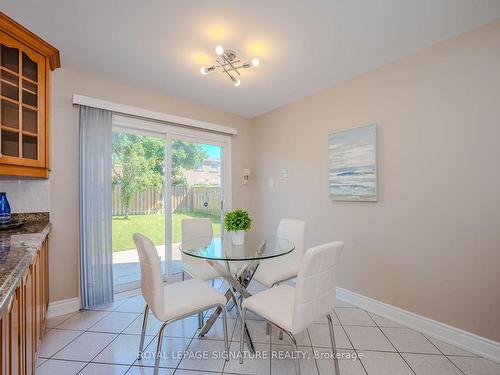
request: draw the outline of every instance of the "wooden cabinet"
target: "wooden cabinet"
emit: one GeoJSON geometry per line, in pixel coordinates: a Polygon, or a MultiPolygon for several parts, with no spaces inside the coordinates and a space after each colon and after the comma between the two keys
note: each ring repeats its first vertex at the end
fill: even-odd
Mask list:
{"type": "Polygon", "coordinates": [[[2,315],[0,324],[2,332],[1,345],[1,367],[2,371],[1,374],[21,374],[23,367],[23,360],[22,339],[23,341],[22,322],[21,288],[17,288],[9,301],[5,310],[2,315]]]}
{"type": "Polygon", "coordinates": [[[24,341],[22,345],[24,373],[27,374],[33,374],[35,352],[34,349],[36,339],[34,334],[35,330],[34,307],[35,309],[34,296],[34,265],[30,265],[22,281],[22,312],[24,333],[22,339],[24,341]]]}
{"type": "Polygon", "coordinates": [[[48,304],[48,239],[46,239],[33,262],[27,269],[6,308],[0,317],[0,329],[1,333],[0,348],[0,374],[23,375],[35,375],[36,361],[44,331],[44,322],[48,304]]]}
{"type": "Polygon", "coordinates": [[[50,87],[50,71],[60,67],[59,51],[42,40],[23,27],[0,12],[0,175],[13,175],[39,177],[48,177],[49,169],[49,109],[50,87]]]}

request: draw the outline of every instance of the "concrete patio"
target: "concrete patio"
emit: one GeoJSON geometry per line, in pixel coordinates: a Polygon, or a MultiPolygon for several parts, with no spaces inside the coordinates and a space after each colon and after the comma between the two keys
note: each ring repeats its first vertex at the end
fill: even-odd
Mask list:
{"type": "MultiPolygon", "coordinates": [[[[129,283],[137,281],[140,279],[140,267],[138,254],[136,248],[128,250],[113,252],[113,281],[115,286],[129,283]]],[[[172,261],[173,273],[180,273],[182,270],[180,243],[176,243],[172,245],[172,261]]],[[[165,271],[165,245],[158,245],[156,248],[157,252],[161,259],[162,263],[162,270],[165,271]]]]}

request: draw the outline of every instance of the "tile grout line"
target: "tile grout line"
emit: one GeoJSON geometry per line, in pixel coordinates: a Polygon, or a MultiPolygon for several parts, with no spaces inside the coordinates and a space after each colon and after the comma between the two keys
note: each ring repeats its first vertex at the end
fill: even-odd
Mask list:
{"type": "MultiPolygon", "coordinates": [[[[111,365],[129,366],[125,373],[129,373],[137,362],[136,360],[130,364],[120,363],[94,362],[95,358],[98,356],[118,338],[125,335],[138,336],[138,334],[130,333],[124,333],[142,314],[135,311],[118,311],[119,308],[129,300],[138,296],[132,296],[126,298],[117,306],[112,310],[93,309],[83,310],[67,317],[54,327],[49,327],[48,331],[52,330],[65,331],[77,331],[81,333],[49,357],[39,357],[45,360],[39,367],[49,360],[75,362],[86,364],[77,373],[82,373],[86,367],[91,363],[111,365]],[[80,337],[86,332],[93,333],[115,334],[117,336],[102,349],[89,361],[85,361],[74,359],[66,359],[54,358],[57,354],[80,337]],[[114,312],[126,314],[132,314],[139,315],[122,330],[118,333],[113,332],[93,331],[91,329],[114,312]],[[105,312],[105,314],[88,328],[82,331],[75,329],[58,328],[64,323],[83,311],[96,312],[105,312]]],[[[463,374],[464,372],[442,351],[427,337],[420,332],[404,326],[400,327],[380,326],[369,312],[359,308],[355,308],[366,313],[394,348],[413,373],[416,373],[402,354],[413,354],[443,356],[455,367],[463,374]],[[428,353],[401,351],[397,349],[382,328],[393,328],[404,329],[419,333],[436,348],[439,353],[428,353]]],[[[346,325],[342,324],[335,307],[333,311],[339,322],[339,324],[353,348],[354,352],[358,352],[346,331],[345,326],[362,327],[375,327],[367,325],[346,325]]],[[[231,334],[228,334],[228,343],[230,348],[236,333],[237,325],[240,318],[237,315],[236,318],[228,317],[228,320],[235,320],[235,323],[231,330],[231,334]]],[[[188,337],[182,336],[169,336],[167,337],[190,339],[186,350],[191,346],[199,331],[197,328],[193,335],[188,337]]],[[[271,334],[267,345],[271,350],[273,346],[288,345],[283,343],[273,343],[271,334]]],[[[311,333],[306,329],[308,339],[309,337],[310,348],[314,350],[311,333]]],[[[181,371],[180,365],[185,356],[183,356],[176,365],[174,372],[181,371]]],[[[145,344],[145,348],[149,346],[157,336],[157,333],[145,344]]],[[[371,352],[395,353],[393,351],[375,350],[365,350],[371,352]]],[[[483,358],[479,357],[466,355],[451,355],[451,356],[471,358],[483,358]]],[[[225,371],[227,362],[224,361],[220,374],[222,375],[225,371]]],[[[207,337],[206,340],[222,341],[220,338],[207,337]]],[[[272,358],[269,362],[269,372],[271,375],[272,369],[272,358]]],[[[315,358],[315,363],[318,374],[320,373],[319,366],[315,358]]],[[[266,322],[261,319],[248,319],[257,322],[266,322]]],[[[368,373],[362,361],[360,361],[363,368],[366,373],[368,373]]],[[[342,309],[355,309],[351,307],[339,307],[342,309]]],[[[313,323],[319,325],[326,325],[323,323],[313,323]]],[[[200,372],[202,370],[188,370],[200,372]]],[[[215,374],[220,372],[209,371],[215,374]]],[[[139,365],[143,367],[151,367],[145,366],[139,365]]],[[[223,283],[220,288],[224,286],[223,283]]],[[[208,314],[209,310],[205,312],[208,314]]],[[[149,337],[152,335],[145,335],[149,337]]]]}
{"type": "MultiPolygon", "coordinates": [[[[237,327],[238,320],[239,318],[237,314],[235,321],[235,324],[232,331],[231,336],[230,338],[228,333],[228,356],[231,351],[231,349],[230,348],[233,341],[234,334],[237,327]]],[[[226,365],[228,361],[224,361],[221,374],[223,374],[226,367],[226,365]]],[[[226,316],[228,313],[226,309],[226,311],[226,316]]],[[[222,285],[221,286],[222,288],[222,285]]],[[[227,316],[226,317],[227,319],[227,316]]]]}
{"type": "MultiPolygon", "coordinates": [[[[67,317],[62,321],[54,327],[49,328],[49,329],[53,329],[64,323],[66,321],[80,312],[81,311],[77,311],[77,312],[70,313],[68,314],[69,316],[67,317]]],[[[56,318],[55,316],[54,318],[56,318]]],[[[49,320],[48,318],[47,320],[49,320]]]]}
{"type": "MultiPolygon", "coordinates": [[[[238,351],[239,353],[239,344],[241,341],[241,336],[239,341],[233,341],[233,338],[236,333],[237,325],[238,325],[238,321],[241,321],[241,317],[237,313],[236,316],[235,320],[236,320],[232,335],[231,334],[230,346],[233,342],[237,344],[238,351]]],[[[271,352],[272,348],[272,327],[269,336],[269,340],[268,342],[264,344],[260,343],[254,343],[255,346],[255,344],[266,345],[269,352],[271,352]]],[[[269,361],[269,375],[271,375],[272,369],[272,358],[270,358],[269,361]]],[[[252,320],[254,321],[258,321],[265,322],[267,325],[267,321],[263,320],[252,320]]],[[[223,375],[227,363],[227,361],[224,365],[223,370],[223,375]]]]}
{"type": "MultiPolygon", "coordinates": [[[[138,317],[133,320],[122,330],[119,333],[111,332],[91,331],[90,329],[114,312],[121,313],[126,313],[130,314],[131,312],[115,311],[129,299],[135,297],[131,297],[124,300],[123,303],[116,307],[115,310],[83,310],[86,311],[99,311],[107,313],[93,324],[87,329],[82,331],[73,329],[58,328],[69,319],[78,314],[77,313],[67,317],[56,326],[50,329],[60,330],[77,331],[81,333],[49,357],[38,357],[46,360],[41,366],[48,360],[65,361],[77,362],[82,363],[86,363],[79,373],[83,371],[90,363],[94,363],[114,365],[129,366],[126,372],[129,372],[137,361],[135,361],[131,364],[97,362],[93,362],[96,357],[100,354],[119,337],[124,335],[139,336],[135,334],[130,334],[124,333],[142,314],[134,312],[138,317]],[[97,333],[115,334],[117,336],[89,361],[85,361],[54,358],[55,355],[72,343],[86,332],[97,333]]],[[[441,354],[445,357],[462,373],[464,372],[445,354],[421,332],[415,331],[421,334],[436,348],[439,353],[425,353],[400,351],[394,347],[394,345],[382,329],[369,313],[361,309],[363,311],[367,313],[374,322],[375,325],[383,334],[414,373],[414,371],[406,360],[401,354],[403,353],[440,356],[441,354]]],[[[228,337],[230,347],[233,341],[237,326],[240,317],[233,318],[231,317],[227,320],[235,320],[236,322],[231,331],[232,332],[228,337]]],[[[344,331],[355,352],[357,351],[349,337],[335,310],[333,311],[339,322],[340,326],[344,331]]],[[[190,347],[197,334],[198,330],[197,328],[191,337],[186,337],[168,336],[175,338],[191,338],[186,349],[190,347]]],[[[314,350],[312,339],[309,330],[307,330],[310,346],[314,350]]],[[[178,363],[174,371],[181,370],[179,367],[183,358],[181,358],[178,363]]],[[[371,350],[366,351],[393,353],[393,351],[371,350]]],[[[145,346],[148,347],[157,335],[150,339],[145,346]]],[[[412,330],[408,327],[383,327],[386,328],[398,328],[412,330]]],[[[224,361],[221,374],[224,372],[227,362],[224,361]]],[[[205,338],[208,340],[222,341],[218,338],[205,338]]],[[[268,344],[272,347],[272,339],[271,335],[268,344]]],[[[319,369],[317,361],[315,359],[316,368],[319,374],[319,369]]],[[[466,355],[456,355],[459,357],[471,357],[466,355]]],[[[270,372],[272,369],[272,363],[270,360],[270,372]]],[[[277,346],[286,344],[274,343],[277,346]]],[[[366,370],[361,360],[362,365],[366,373],[366,370]]],[[[315,323],[319,325],[325,325],[321,323],[315,323]]],[[[374,327],[372,326],[361,326],[362,327],[374,327]]],[[[254,321],[263,321],[259,319],[254,321]]],[[[359,326],[357,325],[349,325],[352,326],[359,326]]]]}
{"type": "MultiPolygon", "coordinates": [[[[87,367],[89,363],[100,363],[98,362],[91,362],[99,355],[110,345],[117,339],[121,336],[124,335],[128,335],[123,332],[134,323],[136,319],[140,317],[140,313],[139,316],[126,326],[114,339],[97,354],[96,355],[87,365],[87,367]]],[[[130,366],[124,374],[126,374],[133,366],[137,359],[136,359],[131,363],[133,364],[122,364],[125,366],[130,366]]],[[[149,346],[156,336],[154,336],[146,343],[145,348],[149,346]]],[[[145,334],[145,340],[150,335],[145,334]]],[[[117,311],[112,311],[115,312],[117,311]]],[[[117,363],[112,363],[115,364],[117,363]]]]}
{"type": "MultiPolygon", "coordinates": [[[[321,374],[320,371],[319,367],[318,362],[315,357],[315,349],[312,344],[312,339],[308,328],[306,331],[310,341],[312,350],[313,358],[315,362],[316,369],[318,374],[319,375],[321,374]]],[[[334,375],[338,375],[340,374],[336,374],[334,375]]],[[[332,352],[335,355],[333,352],[333,349],[332,352]]]]}
{"type": "Polygon", "coordinates": [[[369,313],[365,310],[364,310],[376,325],[378,329],[379,329],[389,342],[391,344],[402,359],[407,365],[414,374],[416,375],[416,374],[415,370],[414,370],[403,356],[399,350],[392,342],[386,334],[378,324],[369,313]]]}
{"type": "MultiPolygon", "coordinates": [[[[131,299],[137,296],[130,296],[128,297],[120,298],[117,300],[122,300],[119,304],[112,309],[111,310],[103,308],[99,308],[99,306],[93,307],[86,309],[86,311],[101,311],[118,312],[117,309],[130,299],[131,299]]],[[[110,303],[112,304],[116,302],[118,302],[114,300],[110,303]]]]}
{"type": "Polygon", "coordinates": [[[465,373],[447,356],[439,349],[439,347],[433,343],[430,339],[425,336],[427,335],[422,334],[428,342],[436,348],[448,361],[452,363],[452,365],[458,369],[461,373],[465,375],[465,373]]]}
{"type": "MultiPolygon", "coordinates": [[[[185,354],[184,352],[182,358],[180,358],[175,368],[173,373],[177,372],[181,363],[184,358],[184,354],[185,354]]],[[[194,339],[194,337],[196,334],[198,330],[196,330],[193,336],[190,340],[188,344],[185,349],[186,353],[194,339]]]]}
{"type": "MultiPolygon", "coordinates": [[[[61,359],[53,358],[55,355],[64,349],[72,343],[77,339],[87,332],[89,332],[87,328],[87,330],[80,331],[82,332],[68,343],[58,350],[50,357],[49,356],[48,360],[53,360],[70,361],[77,362],[86,363],[85,365],[78,373],[82,371],[90,362],[88,361],[82,361],[65,359],[61,359]]],[[[55,327],[52,329],[66,330],[62,328],[57,328],[72,317],[85,311],[94,312],[100,311],[103,312],[109,312],[106,314],[92,325],[90,328],[111,314],[114,311],[98,310],[85,310],[81,309],[80,311],[74,314],[70,317],[69,317],[60,323],[55,327]]],[[[79,331],[81,330],[71,330],[74,331],[79,331]]]]}
{"type": "MultiPolygon", "coordinates": [[[[143,367],[154,368],[154,364],[153,366],[138,364],[138,359],[136,358],[133,362],[129,369],[126,371],[129,372],[132,367],[143,367]]],[[[159,331],[151,338],[147,345],[145,345],[143,349],[145,349],[155,341],[155,340],[158,335],[159,331]]],[[[186,337],[175,337],[167,336],[167,337],[179,339],[189,339],[191,343],[192,338],[186,337]]],[[[175,368],[169,367],[163,367],[159,366],[159,368],[165,368],[170,369],[176,371],[178,364],[175,368]]],[[[163,340],[166,338],[163,335],[162,340],[162,351],[163,349],[163,340]]],[[[179,361],[178,365],[181,362],[179,361]]],[[[144,335],[147,336],[149,335],[144,335]]]]}
{"type": "MultiPolygon", "coordinates": [[[[279,328],[271,324],[271,330],[269,336],[269,341],[267,345],[269,345],[269,350],[272,352],[276,346],[276,350],[281,347],[293,347],[292,343],[273,342],[273,329],[276,329],[279,333],[279,328]]],[[[309,331],[306,328],[306,334],[309,341],[309,345],[305,344],[306,345],[298,344],[297,342],[297,349],[304,348],[308,349],[312,352],[316,370],[318,375],[320,374],[319,368],[316,360],[314,357],[314,349],[309,331]]],[[[272,375],[272,369],[273,359],[271,355],[270,362],[270,372],[272,375]]],[[[266,320],[262,321],[267,324],[266,320]]],[[[284,337],[288,337],[285,334],[284,337]]]]}
{"type": "MultiPolygon", "coordinates": [[[[135,319],[125,327],[120,333],[116,334],[116,337],[112,340],[104,347],[89,361],[87,363],[77,374],[80,374],[96,357],[100,354],[110,345],[127,329],[135,320],[135,319]]],[[[106,315],[105,316],[90,327],[88,328],[91,328],[97,324],[112,313],[117,311],[113,310],[108,314],[106,315]]],[[[87,330],[83,333],[88,332],[94,332],[92,331],[87,330]]],[[[131,366],[130,366],[125,373],[129,370],[131,366]]],[[[105,332],[108,333],[109,335],[109,332],[105,332]]]]}
{"type": "MultiPolygon", "coordinates": [[[[53,358],[55,355],[72,343],[78,338],[82,336],[85,332],[88,332],[85,330],[81,331],[81,330],[68,329],[58,328],[58,327],[71,318],[85,310],[79,310],[79,311],[66,318],[55,327],[51,328],[52,331],[52,329],[63,330],[68,330],[82,332],[74,338],[72,340],[62,347],[49,357],[43,357],[41,358],[46,358],[48,360],[65,360],[63,359],[59,359],[53,358]]],[[[106,314],[106,315],[96,322],[95,324],[109,315],[110,314],[106,314]]],[[[80,362],[86,362],[84,361],[77,361],[80,362]]],[[[87,311],[91,311],[93,310],[89,310],[87,311]]],[[[42,344],[43,346],[43,342],[42,340],[42,344]]]]}
{"type": "MultiPolygon", "coordinates": [[[[69,316],[54,327],[51,327],[50,330],[55,329],[62,331],[68,330],[69,331],[76,331],[81,333],[49,357],[39,357],[45,359],[45,360],[40,366],[49,360],[64,361],[76,362],[81,363],[85,363],[85,366],[77,372],[80,373],[91,363],[96,363],[114,365],[129,366],[126,372],[127,374],[137,361],[137,358],[131,365],[123,363],[121,363],[91,362],[99,355],[120,336],[127,335],[123,332],[131,326],[141,315],[141,313],[133,312],[118,311],[116,310],[128,301],[137,296],[131,296],[123,299],[125,300],[112,310],[94,309],[82,310],[69,316]],[[117,336],[95,355],[90,361],[86,361],[71,359],[54,358],[54,356],[72,343],[77,339],[87,332],[90,333],[96,333],[113,334],[117,336]],[[121,331],[119,333],[113,332],[91,331],[90,329],[114,312],[119,313],[133,313],[139,315],[121,331]],[[88,328],[84,330],[71,329],[57,328],[71,318],[85,311],[92,312],[107,312],[103,316],[88,328]]],[[[148,341],[145,347],[149,346],[154,339],[159,334],[156,334],[148,341]]],[[[186,349],[188,348],[196,335],[198,328],[192,336],[186,349]]],[[[175,372],[182,361],[182,357],[174,370],[175,372]]],[[[182,338],[186,339],[186,337],[180,337],[172,336],[175,338],[182,338]]],[[[129,334],[133,337],[138,335],[129,334]]],[[[147,337],[152,335],[146,335],[147,337]]],[[[233,332],[234,334],[234,327],[233,332]]]]}
{"type": "MultiPolygon", "coordinates": [[[[188,344],[184,350],[187,351],[198,331],[198,329],[196,329],[188,344]]],[[[184,358],[184,353],[182,357],[183,358],[180,358],[176,366],[173,370],[173,373],[171,374],[175,374],[177,371],[179,367],[179,366],[184,358]]],[[[159,334],[155,335],[148,345],[149,347],[154,340],[158,335],[159,334]]],[[[205,317],[205,313],[204,311],[203,317],[205,317]]],[[[137,362],[137,358],[134,362],[135,363],[137,362]]],[[[163,336],[162,340],[162,342],[164,338],[163,336]]],[[[182,338],[186,339],[186,337],[184,337],[182,338]]],[[[163,349],[163,344],[162,347],[163,349]]]]}
{"type": "MultiPolygon", "coordinates": [[[[187,350],[191,344],[198,331],[198,329],[196,329],[192,337],[187,337],[167,336],[167,337],[183,339],[188,339],[190,340],[185,350],[187,350]]],[[[179,368],[179,366],[184,358],[184,354],[183,357],[179,359],[179,361],[176,366],[175,368],[167,367],[166,368],[173,370],[173,374],[175,374],[179,368]]],[[[155,339],[158,335],[158,332],[156,335],[155,334],[146,346],[145,344],[145,348],[147,348],[155,339]]],[[[132,367],[139,361],[136,359],[129,368],[126,372],[125,374],[129,372],[132,367]]],[[[204,312],[203,316],[205,317],[208,312],[210,309],[204,312]]],[[[133,322],[123,330],[125,331],[133,322]]],[[[139,366],[142,367],[151,367],[149,366],[139,366]]],[[[142,314],[139,314],[139,319],[142,314]]],[[[162,341],[165,337],[165,335],[162,339],[162,341]]],[[[134,297],[129,297],[132,298],[137,296],[132,296],[134,297]]],[[[183,320],[182,318],[178,321],[183,320]]],[[[140,295],[142,294],[137,294],[140,295]]],[[[120,333],[121,334],[124,332],[120,333]]]]}
{"type": "MultiPolygon", "coordinates": [[[[339,317],[336,310],[336,307],[334,307],[333,310],[334,314],[339,322],[340,325],[348,340],[357,356],[357,358],[359,358],[357,349],[355,347],[352,342],[339,317]]],[[[368,375],[368,371],[367,371],[363,362],[360,358],[359,361],[366,375],[368,375]]]]}
{"type": "Polygon", "coordinates": [[[73,339],[62,347],[49,357],[46,359],[55,359],[54,356],[69,345],[74,342],[74,341],[85,333],[85,331],[81,331],[79,330],[77,331],[81,333],[78,335],[73,339]]]}

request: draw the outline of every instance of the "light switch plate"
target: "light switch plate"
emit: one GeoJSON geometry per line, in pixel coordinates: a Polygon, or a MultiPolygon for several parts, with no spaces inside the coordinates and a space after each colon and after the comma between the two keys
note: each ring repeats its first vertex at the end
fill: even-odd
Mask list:
{"type": "Polygon", "coordinates": [[[281,172],[281,176],[284,178],[287,178],[288,176],[288,170],[287,168],[283,168],[281,172]]]}

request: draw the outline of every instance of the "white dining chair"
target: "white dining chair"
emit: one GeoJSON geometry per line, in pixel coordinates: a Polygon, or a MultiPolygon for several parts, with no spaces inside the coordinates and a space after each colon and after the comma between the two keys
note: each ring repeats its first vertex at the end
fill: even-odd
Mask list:
{"type": "Polygon", "coordinates": [[[153,374],[157,375],[160,361],[161,354],[163,333],[166,326],[173,322],[206,310],[219,307],[222,309],[224,338],[225,342],[226,361],[229,353],[225,305],[226,297],[200,279],[194,279],[163,285],[161,267],[161,260],[151,240],[143,235],[135,233],[133,237],[139,256],[141,272],[141,290],[146,303],[144,313],[139,349],[138,359],[142,360],[144,341],[148,318],[149,308],[157,320],[163,322],[158,333],[158,339],[155,357],[155,365],[153,374]]]}
{"type": "MultiPolygon", "coordinates": [[[[296,352],[297,344],[294,335],[304,331],[320,318],[327,316],[334,359],[335,374],[339,375],[338,359],[335,355],[336,351],[335,338],[332,319],[330,313],[333,309],[336,297],[336,273],[344,243],[337,241],[311,248],[306,251],[299,269],[295,288],[284,284],[263,291],[245,299],[242,305],[242,339],[245,325],[246,313],[249,310],[260,316],[286,333],[290,338],[296,352]]],[[[240,339],[240,363],[243,363],[243,350],[244,340],[240,339]]],[[[300,361],[296,359],[297,373],[300,375],[300,361]]]]}
{"type": "MultiPolygon", "coordinates": [[[[191,245],[204,246],[210,245],[213,235],[213,230],[211,220],[208,218],[191,218],[181,220],[181,245],[183,248],[187,242],[191,245]]],[[[195,278],[206,281],[212,280],[212,286],[214,286],[213,279],[220,277],[219,273],[203,259],[199,259],[185,254],[181,251],[181,257],[183,269],[182,280],[185,280],[185,274],[187,273],[191,278],[195,278]]],[[[204,323],[203,314],[199,312],[198,317],[198,325],[201,330],[204,323]]]]}
{"type": "MultiPolygon", "coordinates": [[[[183,219],[181,223],[181,245],[183,248],[186,243],[192,244],[196,241],[208,241],[208,243],[202,245],[209,245],[213,236],[213,232],[211,220],[208,218],[193,218],[189,219],[183,219]]],[[[182,277],[184,281],[184,273],[186,273],[193,278],[197,278],[202,280],[207,281],[220,277],[219,273],[204,260],[187,255],[181,252],[181,256],[183,268],[183,273],[182,277]]]]}
{"type": "Polygon", "coordinates": [[[282,282],[296,277],[304,254],[304,240],[306,223],[302,220],[290,219],[285,218],[280,221],[277,232],[276,237],[286,239],[292,241],[296,248],[290,253],[276,258],[272,258],[261,262],[254,275],[253,279],[266,287],[270,288],[282,282]]]}
{"type": "MultiPolygon", "coordinates": [[[[289,240],[294,243],[295,249],[290,253],[283,256],[262,261],[256,271],[253,279],[268,288],[272,288],[280,283],[296,277],[304,254],[304,240],[306,223],[300,220],[284,218],[280,221],[276,235],[277,237],[289,240]]],[[[279,339],[283,339],[283,334],[280,330],[279,339]]],[[[268,335],[270,331],[270,326],[268,323],[267,330],[268,335]]]]}

